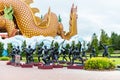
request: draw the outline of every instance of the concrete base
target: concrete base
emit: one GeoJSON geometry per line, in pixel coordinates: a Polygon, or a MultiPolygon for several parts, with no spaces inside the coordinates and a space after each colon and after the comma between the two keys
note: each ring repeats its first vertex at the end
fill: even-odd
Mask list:
{"type": "Polygon", "coordinates": [[[43,65],[43,63],[41,62],[37,63],[32,64],[35,66],[43,65]]]}
{"type": "Polygon", "coordinates": [[[11,62],[7,62],[6,65],[11,65],[12,63],[11,62]]]}
{"type": "Polygon", "coordinates": [[[68,68],[66,69],[83,69],[85,67],[83,65],[79,65],[81,66],[77,65],[73,66],[75,65],[70,65],[66,67],[68,68]]]}
{"type": "Polygon", "coordinates": [[[21,67],[24,68],[32,68],[33,66],[33,64],[21,64],[21,67]]]}
{"type": "Polygon", "coordinates": [[[63,68],[63,65],[62,65],[56,64],[58,65],[53,65],[53,68],[63,68]]]}
{"type": "Polygon", "coordinates": [[[38,69],[53,69],[53,66],[51,65],[38,65],[38,69]]]}

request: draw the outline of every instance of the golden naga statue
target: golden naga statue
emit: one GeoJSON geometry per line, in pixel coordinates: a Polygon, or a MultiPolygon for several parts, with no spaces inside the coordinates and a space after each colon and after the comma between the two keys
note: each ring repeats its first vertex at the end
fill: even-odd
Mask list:
{"type": "MultiPolygon", "coordinates": [[[[70,20],[69,22],[70,28],[69,26],[69,31],[67,34],[64,30],[63,32],[63,26],[61,22],[59,22],[57,17],[54,13],[50,11],[50,7],[47,14],[45,15],[43,19],[39,19],[41,18],[35,16],[35,13],[37,13],[40,11],[36,8],[30,8],[30,6],[29,5],[34,2],[31,0],[0,0],[0,29],[6,29],[8,33],[8,37],[12,37],[13,36],[17,33],[18,30],[18,28],[22,35],[23,35],[30,38],[30,37],[42,35],[45,36],[51,36],[55,37],[55,36],[59,35],[64,39],[69,39],[73,36],[77,34],[77,16],[76,11],[77,13],[77,7],[74,8],[74,5],[72,5],[70,16],[70,20]],[[5,7],[10,8],[8,7],[12,7],[13,13],[13,20],[11,20],[5,17],[5,7]]],[[[11,12],[10,10],[8,13],[11,12]]],[[[10,9],[11,11],[11,8],[10,9]]]]}

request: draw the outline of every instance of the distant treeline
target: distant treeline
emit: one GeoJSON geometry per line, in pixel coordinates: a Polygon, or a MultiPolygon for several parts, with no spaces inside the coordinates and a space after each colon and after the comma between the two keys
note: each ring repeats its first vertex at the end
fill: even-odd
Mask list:
{"type": "Polygon", "coordinates": [[[120,50],[120,34],[118,34],[114,32],[110,35],[112,36],[110,37],[112,41],[112,45],[114,45],[113,49],[116,50],[120,50]]]}
{"type": "Polygon", "coordinates": [[[109,48],[109,52],[112,53],[113,53],[113,50],[120,50],[120,34],[118,34],[114,32],[111,33],[111,36],[108,36],[108,35],[102,28],[99,40],[98,37],[96,34],[97,33],[93,33],[91,41],[87,44],[88,48],[88,51],[91,51],[91,48],[94,47],[95,48],[97,53],[99,54],[99,51],[103,49],[101,45],[102,44],[109,46],[112,46],[109,48]]]}

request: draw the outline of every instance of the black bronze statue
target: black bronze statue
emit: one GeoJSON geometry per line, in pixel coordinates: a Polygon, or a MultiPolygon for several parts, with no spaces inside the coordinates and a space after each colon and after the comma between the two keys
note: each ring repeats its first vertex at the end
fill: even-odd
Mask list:
{"type": "Polygon", "coordinates": [[[54,61],[58,63],[60,62],[58,62],[59,54],[58,48],[60,47],[54,47],[53,51],[53,55],[52,59],[53,63],[54,61]]]}
{"type": "Polygon", "coordinates": [[[104,51],[102,55],[104,57],[110,57],[110,54],[108,52],[108,48],[113,47],[115,45],[111,45],[107,46],[106,44],[102,44],[102,42],[100,42],[100,45],[103,47],[104,51]]]}
{"type": "Polygon", "coordinates": [[[74,48],[71,46],[68,50],[68,56],[69,58],[71,64],[72,62],[72,61],[74,50],[73,52],[74,48]]]}
{"type": "Polygon", "coordinates": [[[22,55],[21,54],[20,47],[18,45],[16,49],[17,51],[17,56],[18,54],[20,56],[20,60],[22,60],[22,55]]]}
{"type": "Polygon", "coordinates": [[[28,47],[28,48],[25,49],[26,57],[26,64],[28,64],[32,62],[34,62],[33,55],[33,53],[35,50],[31,48],[30,44],[28,47]]]}
{"type": "Polygon", "coordinates": [[[74,64],[74,60],[79,59],[79,61],[81,61],[83,65],[84,63],[84,61],[81,55],[80,54],[79,48],[77,47],[76,46],[72,52],[73,53],[72,56],[73,56],[72,61],[72,66],[74,64]]]}
{"type": "Polygon", "coordinates": [[[68,53],[68,49],[63,47],[63,45],[61,50],[62,56],[62,60],[64,63],[64,60],[67,61],[67,57],[66,59],[68,53]]]}
{"type": "Polygon", "coordinates": [[[109,46],[101,44],[104,50],[103,54],[101,55],[104,57],[110,57],[108,52],[108,48],[112,46],[109,46]]]}
{"type": "Polygon", "coordinates": [[[19,64],[20,64],[20,49],[18,45],[17,47],[15,47],[13,48],[11,53],[8,55],[12,57],[10,58],[12,58],[10,62],[12,63],[19,64]]]}
{"type": "Polygon", "coordinates": [[[19,46],[17,46],[16,51],[17,55],[18,55],[22,54],[20,52],[20,50],[19,46]]]}
{"type": "Polygon", "coordinates": [[[15,63],[15,56],[17,52],[16,48],[13,48],[12,51],[9,56],[11,56],[11,58],[12,58],[10,62],[13,63],[15,63]]]}
{"type": "Polygon", "coordinates": [[[87,59],[86,52],[84,48],[82,48],[82,57],[85,57],[86,61],[87,59]]]}
{"type": "Polygon", "coordinates": [[[40,58],[44,55],[42,53],[44,49],[40,46],[38,48],[38,60],[40,63],[40,58]]]}
{"type": "Polygon", "coordinates": [[[49,53],[50,49],[47,49],[47,46],[44,46],[44,53],[42,59],[44,63],[44,65],[50,65],[50,54],[49,53]]]}

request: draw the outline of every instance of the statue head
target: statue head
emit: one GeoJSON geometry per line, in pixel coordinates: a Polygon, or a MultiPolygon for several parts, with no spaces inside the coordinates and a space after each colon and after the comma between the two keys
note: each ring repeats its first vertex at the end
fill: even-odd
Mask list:
{"type": "Polygon", "coordinates": [[[84,51],[84,48],[82,48],[82,51],[84,51]]]}
{"type": "Polygon", "coordinates": [[[30,44],[28,47],[29,48],[31,48],[30,44]]]}
{"type": "Polygon", "coordinates": [[[17,46],[17,49],[19,49],[19,46],[17,46]]]}
{"type": "Polygon", "coordinates": [[[44,46],[45,49],[47,49],[47,46],[44,46]]]}

